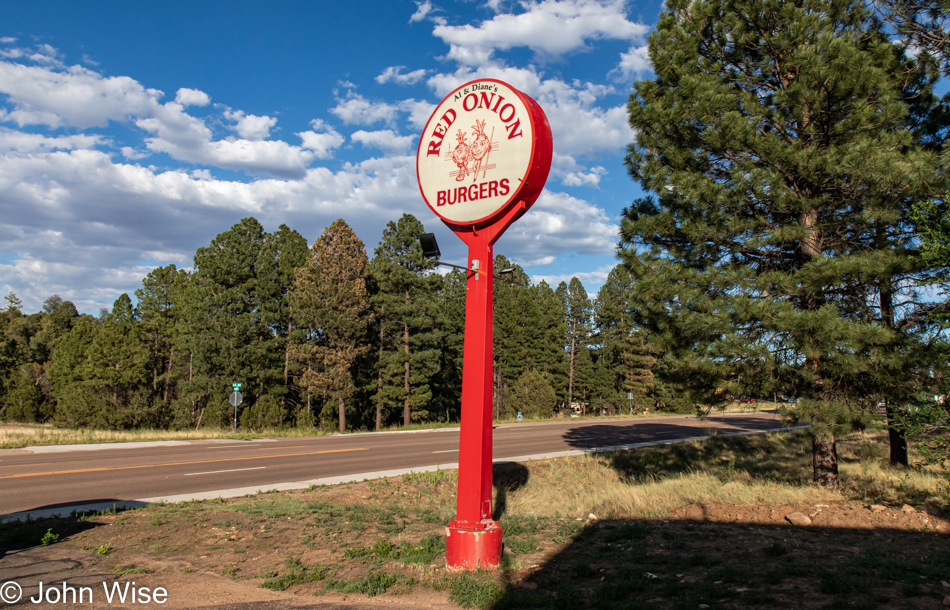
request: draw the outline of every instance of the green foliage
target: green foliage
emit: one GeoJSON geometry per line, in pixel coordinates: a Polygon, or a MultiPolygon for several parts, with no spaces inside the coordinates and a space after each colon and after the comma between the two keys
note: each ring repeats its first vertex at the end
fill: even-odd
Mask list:
{"type": "Polygon", "coordinates": [[[437,301],[433,298],[440,283],[440,277],[432,273],[433,263],[423,256],[416,236],[425,232],[423,225],[413,215],[404,214],[397,222],[388,222],[371,263],[373,290],[372,301],[378,340],[377,371],[374,400],[377,410],[375,426],[381,428],[387,412],[400,414],[404,425],[428,420],[428,406],[432,399],[430,381],[439,369],[439,338],[434,328],[437,301]]]}
{"type": "Polygon", "coordinates": [[[502,598],[504,591],[495,582],[488,578],[480,577],[468,573],[462,573],[451,584],[450,600],[464,608],[489,608],[502,598]]]}
{"type": "Polygon", "coordinates": [[[55,543],[59,540],[60,536],[59,534],[52,532],[54,531],[50,528],[45,533],[40,540],[40,542],[43,546],[47,546],[55,543]]]}
{"type": "Polygon", "coordinates": [[[306,332],[303,342],[291,346],[288,355],[303,367],[299,382],[309,395],[319,397],[323,407],[319,414],[324,424],[329,426],[335,411],[339,432],[346,431],[347,403],[351,401],[357,390],[354,375],[358,359],[366,355],[370,348],[367,335],[370,316],[370,299],[366,284],[368,261],[363,243],[343,220],[337,220],[328,227],[312,247],[307,266],[296,268],[294,288],[288,295],[292,315],[298,328],[306,332]]]}
{"type": "Polygon", "coordinates": [[[638,285],[630,304],[633,326],[646,328],[655,347],[658,404],[662,387],[690,398],[699,409],[708,410],[742,390],[781,392],[812,399],[811,420],[823,442],[816,443],[816,481],[836,485],[833,431],[861,419],[841,405],[858,406],[867,394],[905,395],[927,370],[912,356],[924,342],[915,319],[914,265],[908,243],[910,205],[942,187],[935,153],[924,144],[918,121],[933,106],[932,73],[890,40],[862,3],[852,0],[789,3],[777,0],[669,1],[648,43],[657,77],[635,83],[628,108],[637,137],[625,160],[632,175],[651,196],[638,200],[624,213],[621,257],[638,285]]]}
{"type": "Polygon", "coordinates": [[[555,408],[557,399],[554,390],[545,378],[540,373],[533,369],[529,369],[522,374],[514,385],[509,396],[505,415],[512,416],[520,412],[525,417],[529,418],[552,417],[555,408]]]}

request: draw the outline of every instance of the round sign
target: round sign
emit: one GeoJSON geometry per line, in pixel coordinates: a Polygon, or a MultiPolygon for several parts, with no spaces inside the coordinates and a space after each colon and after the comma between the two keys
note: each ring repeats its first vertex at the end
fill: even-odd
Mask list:
{"type": "Polygon", "coordinates": [[[474,225],[487,223],[519,201],[530,206],[540,193],[549,172],[553,150],[550,127],[546,117],[537,102],[504,82],[492,79],[479,79],[462,85],[444,98],[431,115],[421,136],[417,153],[417,176],[421,192],[428,206],[447,223],[457,225],[474,225]]]}

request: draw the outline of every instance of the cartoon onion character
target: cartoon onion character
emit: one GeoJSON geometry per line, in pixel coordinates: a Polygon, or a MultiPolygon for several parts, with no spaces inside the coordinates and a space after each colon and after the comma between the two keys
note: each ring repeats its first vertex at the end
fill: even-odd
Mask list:
{"type": "Polygon", "coordinates": [[[452,151],[451,156],[453,160],[459,169],[456,180],[460,181],[464,180],[468,172],[468,163],[471,156],[471,150],[469,145],[466,140],[466,134],[458,129],[457,136],[457,147],[452,151]]]}
{"type": "Polygon", "coordinates": [[[475,159],[473,173],[477,180],[477,174],[482,163],[491,148],[491,143],[485,132],[486,121],[482,121],[476,120],[476,124],[473,126],[474,134],[474,140],[469,148],[471,157],[475,159]]]}

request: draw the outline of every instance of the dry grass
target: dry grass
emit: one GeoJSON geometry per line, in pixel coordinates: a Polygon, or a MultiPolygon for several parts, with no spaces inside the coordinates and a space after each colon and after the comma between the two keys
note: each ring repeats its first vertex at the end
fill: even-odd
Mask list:
{"type": "Polygon", "coordinates": [[[900,505],[906,502],[918,505],[931,501],[943,506],[950,506],[950,473],[887,466],[882,447],[886,447],[886,432],[874,431],[849,435],[839,442],[841,486],[836,491],[817,487],[811,483],[811,446],[806,432],[785,433],[727,438],[646,448],[635,451],[530,462],[525,465],[530,473],[527,483],[506,496],[506,510],[514,515],[587,517],[591,511],[599,518],[655,518],[664,516],[673,508],[698,503],[803,505],[847,501],[900,505]]]}
{"type": "Polygon", "coordinates": [[[139,430],[125,431],[82,429],[59,429],[49,425],[30,425],[19,424],[0,426],[0,448],[16,448],[43,445],[53,445],[181,440],[230,439],[236,438],[243,439],[289,436],[317,436],[327,433],[318,429],[267,429],[251,432],[240,432],[233,434],[230,429],[204,428],[197,430],[172,431],[166,430],[139,430]]]}

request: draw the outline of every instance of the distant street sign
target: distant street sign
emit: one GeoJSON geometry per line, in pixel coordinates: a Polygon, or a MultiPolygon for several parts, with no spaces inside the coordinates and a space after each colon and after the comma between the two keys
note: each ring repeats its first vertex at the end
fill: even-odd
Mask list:
{"type": "Polygon", "coordinates": [[[233,382],[232,385],[233,390],[237,392],[238,391],[240,390],[242,386],[242,382],[233,382]]]}
{"type": "Polygon", "coordinates": [[[241,393],[237,391],[235,391],[230,394],[229,398],[229,402],[232,406],[236,407],[243,402],[243,397],[241,393]]]}

